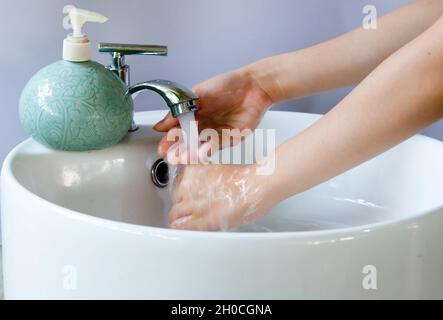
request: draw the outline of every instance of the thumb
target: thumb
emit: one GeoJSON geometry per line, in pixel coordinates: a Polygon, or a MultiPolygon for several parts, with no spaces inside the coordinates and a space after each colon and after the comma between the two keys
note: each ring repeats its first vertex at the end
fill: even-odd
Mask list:
{"type": "Polygon", "coordinates": [[[178,126],[179,122],[178,123],[178,119],[174,118],[170,112],[168,112],[168,114],[152,128],[155,130],[161,132],[166,132],[172,128],[178,126]]]}

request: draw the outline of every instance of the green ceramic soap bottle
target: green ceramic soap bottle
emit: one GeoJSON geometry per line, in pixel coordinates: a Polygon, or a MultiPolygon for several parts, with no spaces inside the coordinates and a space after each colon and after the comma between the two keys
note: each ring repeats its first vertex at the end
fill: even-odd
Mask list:
{"type": "Polygon", "coordinates": [[[70,23],[74,32],[66,37],[63,43],[63,59],[47,66],[35,74],[27,84],[22,93],[19,106],[20,120],[27,131],[33,138],[41,143],[54,149],[72,151],[84,151],[104,148],[119,142],[127,133],[133,119],[133,102],[124,83],[113,72],[109,72],[103,65],[90,60],[90,43],[88,37],[82,33],[81,28],[85,22],[104,22],[108,19],[100,14],[76,8],[68,5],[63,11],[68,14],[64,21],[65,26],[70,23]]]}

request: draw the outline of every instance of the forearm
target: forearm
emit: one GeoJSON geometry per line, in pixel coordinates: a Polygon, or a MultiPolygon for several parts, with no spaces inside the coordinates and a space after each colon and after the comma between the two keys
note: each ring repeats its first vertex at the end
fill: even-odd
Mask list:
{"type": "Polygon", "coordinates": [[[358,29],[334,39],[306,49],[265,59],[244,67],[258,82],[262,88],[271,98],[273,102],[305,96],[319,92],[358,84],[364,78],[387,57],[431,26],[443,13],[443,1],[437,0],[421,0],[405,6],[379,19],[377,30],[370,30],[358,29]]]}
{"type": "Polygon", "coordinates": [[[274,201],[279,201],[289,196],[306,190],[343,172],[381,153],[411,136],[432,123],[443,117],[443,44],[440,40],[443,33],[443,19],[440,19],[434,26],[390,57],[372,73],[350,94],[332,110],[312,126],[279,147],[276,152],[276,171],[267,181],[267,188],[272,191],[268,196],[275,197],[274,201]]]}

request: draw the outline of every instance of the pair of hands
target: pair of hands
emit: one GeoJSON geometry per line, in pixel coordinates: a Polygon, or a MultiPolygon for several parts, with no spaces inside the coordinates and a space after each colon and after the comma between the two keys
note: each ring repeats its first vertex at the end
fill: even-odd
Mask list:
{"type": "MultiPolygon", "coordinates": [[[[271,205],[266,202],[265,187],[259,176],[256,175],[255,165],[245,165],[191,164],[181,168],[172,190],[172,207],[169,213],[170,227],[178,229],[201,230],[216,230],[233,228],[251,222],[265,215],[271,205]]],[[[198,85],[193,89],[199,97],[199,109],[196,113],[199,131],[206,129],[215,129],[220,135],[223,129],[255,129],[266,111],[272,103],[271,99],[251,74],[242,69],[217,76],[198,85]]],[[[178,120],[169,113],[166,117],[154,126],[155,131],[166,132],[179,125],[178,120]]],[[[158,146],[158,152],[162,158],[166,156],[173,142],[168,141],[165,135],[158,146]]]]}
{"type": "MultiPolygon", "coordinates": [[[[369,32],[362,27],[337,38],[309,48],[261,60],[239,70],[219,76],[202,83],[194,89],[200,97],[200,108],[197,114],[200,130],[211,128],[220,132],[224,128],[254,129],[272,102],[304,96],[314,93],[359,84],[356,88],[331,111],[302,133],[287,141],[276,150],[276,159],[291,159],[290,163],[282,160],[271,177],[263,183],[249,166],[196,165],[187,166],[178,178],[174,191],[170,222],[174,228],[209,230],[233,227],[253,220],[264,214],[271,205],[287,197],[304,191],[349,169],[385,151],[443,117],[442,72],[443,46],[439,40],[443,32],[442,1],[416,1],[380,19],[378,32],[369,32]],[[410,15],[418,16],[417,23],[411,23],[410,15]],[[370,46],[373,50],[359,50],[370,46]],[[258,78],[266,90],[261,87],[258,78]]],[[[169,115],[156,126],[156,130],[166,132],[179,124],[169,115]]],[[[170,145],[164,138],[159,147],[159,153],[164,157],[170,145]]]]}

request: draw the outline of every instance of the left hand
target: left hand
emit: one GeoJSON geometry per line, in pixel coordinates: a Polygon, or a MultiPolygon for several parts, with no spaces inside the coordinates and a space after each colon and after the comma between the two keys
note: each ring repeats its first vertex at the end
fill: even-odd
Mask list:
{"type": "Polygon", "coordinates": [[[256,174],[255,165],[223,165],[217,164],[203,165],[188,165],[181,167],[173,188],[172,197],[173,204],[169,214],[169,222],[171,227],[175,229],[204,230],[212,231],[230,229],[256,220],[264,216],[272,205],[266,198],[265,184],[261,182],[262,177],[256,174]]]}
{"type": "MultiPolygon", "coordinates": [[[[247,129],[254,130],[271,104],[273,103],[268,94],[263,90],[251,71],[247,67],[220,75],[207,80],[192,89],[199,97],[199,107],[196,113],[196,118],[199,130],[210,129],[216,130],[222,136],[222,129],[237,129],[242,130],[247,129]]],[[[167,132],[178,125],[178,119],[173,117],[169,112],[166,117],[154,126],[154,129],[161,132],[167,132]]],[[[159,144],[158,151],[160,156],[163,157],[168,153],[169,147],[173,144],[165,135],[159,144]]],[[[220,144],[220,148],[226,147],[220,144]]]]}

